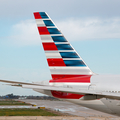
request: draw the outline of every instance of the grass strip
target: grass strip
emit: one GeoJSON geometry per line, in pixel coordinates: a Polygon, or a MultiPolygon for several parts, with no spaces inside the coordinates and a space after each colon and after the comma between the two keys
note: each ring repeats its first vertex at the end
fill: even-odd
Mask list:
{"type": "Polygon", "coordinates": [[[18,108],[20,109],[14,108],[16,109],[0,109],[0,116],[60,116],[56,114],[46,110],[45,108],[45,110],[41,109],[34,109],[22,108],[18,108]]]}
{"type": "Polygon", "coordinates": [[[4,101],[0,101],[0,105],[30,105],[28,104],[20,101],[8,100],[2,100],[4,101]]]}

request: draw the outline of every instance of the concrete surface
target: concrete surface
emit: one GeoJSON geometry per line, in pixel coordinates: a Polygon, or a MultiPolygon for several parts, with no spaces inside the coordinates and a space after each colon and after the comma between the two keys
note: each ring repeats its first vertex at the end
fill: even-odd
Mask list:
{"type": "Polygon", "coordinates": [[[24,101],[24,102],[33,104],[38,105],[34,108],[40,107],[44,107],[48,108],[52,110],[61,111],[59,112],[67,113],[73,115],[79,116],[80,117],[87,118],[86,120],[89,118],[90,119],[92,120],[93,118],[97,118],[95,119],[97,120],[101,119],[100,120],[104,118],[106,119],[107,118],[115,120],[119,120],[120,118],[120,117],[115,116],[101,112],[94,110],[84,107],[68,102],[64,101],[58,101],[42,100],[38,100],[28,99],[24,99],[26,100],[22,100],[20,101],[24,101]]]}
{"type": "Polygon", "coordinates": [[[25,106],[17,105],[12,105],[14,106],[6,105],[2,105],[1,104],[0,109],[3,108],[34,108],[36,107],[29,105],[30,106],[23,105],[25,106]]]}
{"type": "Polygon", "coordinates": [[[39,116],[10,116],[6,117],[0,117],[0,120],[120,120],[120,119],[107,118],[106,116],[106,118],[100,117],[64,117],[60,116],[58,117],[53,117],[39,116]]]}

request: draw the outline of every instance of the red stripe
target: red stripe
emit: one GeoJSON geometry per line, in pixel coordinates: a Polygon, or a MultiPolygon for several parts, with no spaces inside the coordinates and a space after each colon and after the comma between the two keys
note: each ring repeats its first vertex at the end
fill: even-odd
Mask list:
{"type": "Polygon", "coordinates": [[[67,75],[61,74],[63,75],[59,74],[53,74],[51,75],[53,79],[57,79],[68,78],[79,77],[83,77],[87,76],[88,78],[88,75],[67,75]]]}
{"type": "Polygon", "coordinates": [[[38,27],[39,34],[42,35],[46,35],[50,34],[47,28],[45,27],[38,27]]]}
{"type": "Polygon", "coordinates": [[[56,43],[42,43],[43,45],[44,50],[58,50],[55,44],[56,43]]]}
{"type": "Polygon", "coordinates": [[[70,99],[79,99],[85,95],[74,94],[70,93],[66,93],[58,91],[51,91],[52,95],[57,98],[70,99]]]}
{"type": "Polygon", "coordinates": [[[35,12],[34,14],[33,12],[35,19],[42,19],[42,17],[41,17],[39,12],[35,12]]]}
{"type": "Polygon", "coordinates": [[[59,82],[57,83],[62,82],[64,82],[62,83],[66,82],[70,83],[68,82],[79,83],[90,83],[90,77],[92,76],[86,76],[84,77],[75,77],[69,78],[57,79],[53,79],[49,81],[50,83],[55,82],[59,82]]]}
{"type": "Polygon", "coordinates": [[[51,66],[66,66],[62,58],[56,58],[52,59],[47,59],[48,65],[51,66]]]}

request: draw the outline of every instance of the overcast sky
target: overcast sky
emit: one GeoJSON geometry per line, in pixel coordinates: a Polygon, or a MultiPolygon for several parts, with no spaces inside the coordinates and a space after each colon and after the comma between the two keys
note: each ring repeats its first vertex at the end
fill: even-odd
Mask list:
{"type": "MultiPolygon", "coordinates": [[[[120,0],[59,0],[22,0],[18,1],[12,0],[0,0],[0,61],[0,79],[14,80],[19,81],[29,82],[36,81],[47,80],[51,79],[49,68],[48,68],[44,52],[41,43],[33,15],[33,12],[39,12],[43,11],[47,12],[52,19],[61,30],[62,32],[70,42],[90,68],[94,72],[100,74],[115,74],[120,75],[120,0]]],[[[20,88],[1,85],[5,83],[0,83],[0,95],[4,95],[10,93],[22,95],[40,95],[40,94],[31,90],[24,89],[20,88]]]]}

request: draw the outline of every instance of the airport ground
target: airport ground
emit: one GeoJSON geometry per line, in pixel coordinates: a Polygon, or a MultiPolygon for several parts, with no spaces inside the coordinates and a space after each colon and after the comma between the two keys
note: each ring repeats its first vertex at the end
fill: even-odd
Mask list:
{"type": "MultiPolygon", "coordinates": [[[[80,119],[84,119],[88,120],[86,119],[90,120],[88,119],[93,120],[102,120],[106,119],[105,120],[107,119],[120,120],[120,118],[119,117],[108,114],[94,110],[86,108],[87,107],[80,106],[69,102],[63,101],[58,101],[42,100],[38,100],[27,99],[23,100],[20,100],[26,103],[28,103],[36,105],[36,107],[44,107],[48,109],[50,109],[54,111],[58,111],[62,113],[65,113],[69,115],[78,116],[76,119],[76,120],[80,118],[80,119]]],[[[72,118],[71,116],[68,120],[71,118],[72,118]]],[[[55,120],[54,118],[53,120],[55,120]]]]}
{"type": "Polygon", "coordinates": [[[82,117],[70,117],[66,116],[68,117],[63,116],[53,117],[39,116],[8,116],[10,117],[7,116],[5,117],[0,117],[0,120],[120,120],[120,119],[107,118],[99,117],[88,117],[90,118],[86,117],[88,118],[82,117]]]}
{"type": "MultiPolygon", "coordinates": [[[[63,101],[58,101],[42,100],[38,100],[28,99],[24,99],[26,100],[21,100],[21,101],[26,103],[33,104],[31,105],[22,105],[24,106],[12,105],[14,106],[4,105],[0,106],[0,108],[31,108],[35,109],[39,107],[44,107],[54,113],[60,113],[59,115],[61,116],[2,116],[1,115],[0,120],[120,120],[120,118],[119,117],[104,113],[93,110],[80,106],[67,102],[63,101]],[[34,105],[35,106],[31,106],[33,105],[34,105]]],[[[17,99],[16,101],[18,101],[17,99]]]]}

